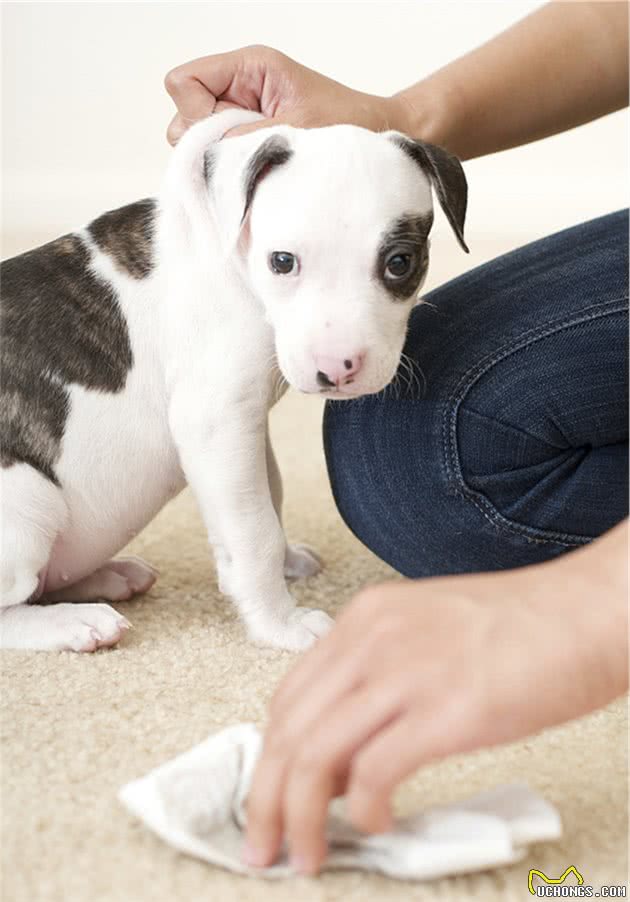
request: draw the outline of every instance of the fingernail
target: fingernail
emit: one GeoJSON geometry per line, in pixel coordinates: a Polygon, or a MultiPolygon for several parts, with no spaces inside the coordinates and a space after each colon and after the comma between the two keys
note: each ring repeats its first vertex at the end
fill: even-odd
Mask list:
{"type": "Polygon", "coordinates": [[[265,858],[263,854],[260,850],[253,848],[250,844],[246,842],[243,847],[242,852],[242,857],[245,863],[253,867],[262,867],[265,863],[265,858]]]}

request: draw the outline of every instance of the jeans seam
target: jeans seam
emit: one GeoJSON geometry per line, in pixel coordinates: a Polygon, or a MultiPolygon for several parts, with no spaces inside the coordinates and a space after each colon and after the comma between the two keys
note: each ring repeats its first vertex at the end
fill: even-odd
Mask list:
{"type": "Polygon", "coordinates": [[[457,442],[458,418],[460,406],[473,385],[494,366],[511,355],[546,337],[602,317],[627,312],[628,295],[624,295],[611,300],[592,305],[571,317],[565,317],[545,323],[532,329],[528,329],[470,367],[459,381],[445,404],[442,423],[443,434],[442,439],[444,464],[447,484],[454,483],[456,494],[471,502],[493,526],[540,544],[554,544],[569,547],[576,547],[591,541],[590,537],[539,529],[511,520],[503,515],[486,496],[470,488],[464,479],[457,442]]]}

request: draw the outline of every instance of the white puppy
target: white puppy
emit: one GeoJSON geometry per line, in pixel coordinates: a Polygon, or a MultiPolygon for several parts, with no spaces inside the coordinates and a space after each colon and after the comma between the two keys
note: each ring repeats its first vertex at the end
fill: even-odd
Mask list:
{"type": "Polygon", "coordinates": [[[328,630],[332,621],[324,612],[296,607],[284,579],[317,572],[319,560],[304,546],[288,547],[280,520],[281,483],[268,436],[267,416],[280,384],[338,400],[380,391],[393,377],[399,364],[408,318],[427,271],[432,183],[462,246],[467,185],[459,162],[447,153],[394,132],[377,134],[349,125],[302,131],[282,125],[219,142],[225,131],[259,115],[231,109],[193,126],[175,149],[161,196],[101,215],[88,226],[2,264],[2,393],[0,420],[2,479],[1,637],[4,647],[88,651],[117,642],[128,623],[110,605],[78,602],[123,600],[153,584],[156,572],[137,559],[110,560],[188,482],[197,497],[216,559],[221,590],[232,596],[252,640],[287,649],[303,649],[328,630]]]}

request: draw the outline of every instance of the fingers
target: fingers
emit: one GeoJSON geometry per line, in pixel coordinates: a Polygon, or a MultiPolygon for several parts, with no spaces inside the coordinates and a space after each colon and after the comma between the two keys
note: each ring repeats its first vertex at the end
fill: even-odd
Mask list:
{"type": "MultiPolygon", "coordinates": [[[[328,122],[327,114],[313,116],[309,103],[300,102],[310,96],[308,89],[309,78],[316,75],[272,48],[261,46],[251,46],[221,54],[196,59],[175,68],[166,75],[165,86],[177,107],[178,113],[167,132],[168,141],[173,145],[191,124],[220,110],[220,100],[244,109],[259,111],[267,118],[259,122],[241,126],[228,132],[227,137],[242,135],[273,125],[286,123],[299,127],[310,127],[328,122]]],[[[326,86],[334,84],[320,75],[326,86]]]]}
{"type": "Polygon", "coordinates": [[[380,731],[359,750],[352,762],[346,793],[348,814],[353,825],[364,832],[381,832],[385,819],[389,816],[391,795],[398,784],[417,769],[433,760],[456,752],[467,751],[477,746],[471,740],[471,722],[476,715],[457,699],[452,702],[441,700],[438,710],[428,701],[419,708],[412,709],[380,731]]]}
{"type": "Polygon", "coordinates": [[[245,845],[243,849],[243,858],[246,864],[256,867],[266,867],[275,860],[280,850],[283,832],[282,807],[282,793],[284,774],[284,764],[280,749],[270,748],[267,738],[262,754],[255,769],[247,802],[247,827],[245,845]]]}
{"type": "MultiPolygon", "coordinates": [[[[313,127],[316,123],[309,123],[302,110],[295,108],[285,115],[281,115],[271,118],[267,118],[254,123],[236,127],[230,130],[226,134],[227,137],[231,137],[249,133],[258,129],[281,125],[289,125],[298,128],[313,127]]],[[[218,112],[219,106],[216,107],[218,112]]]]}
{"type": "Polygon", "coordinates": [[[191,124],[219,110],[218,100],[223,99],[231,105],[253,110],[260,109],[266,64],[272,59],[273,51],[267,48],[242,48],[236,51],[196,59],[170,70],[165,77],[165,87],[177,107],[178,114],[169,127],[167,136],[170,143],[174,144],[191,124]]]}
{"type": "MultiPolygon", "coordinates": [[[[278,854],[283,835],[287,836],[294,868],[311,874],[319,869],[326,853],[324,830],[330,799],[346,786],[347,774],[353,772],[353,757],[362,745],[398,715],[405,696],[404,682],[408,679],[398,665],[397,649],[401,647],[400,618],[390,614],[383,616],[383,602],[395,589],[386,586],[359,596],[344,613],[330,634],[309,651],[283,680],[270,705],[270,720],[261,757],[255,772],[248,804],[248,825],[245,858],[251,865],[264,866],[272,862],[278,854]]],[[[385,830],[390,825],[389,800],[381,794],[377,806],[370,811],[367,820],[373,830],[385,830]]]]}
{"type": "Polygon", "coordinates": [[[351,767],[346,794],[346,804],[349,817],[354,826],[365,832],[379,832],[391,818],[390,800],[397,783],[418,768],[417,723],[409,716],[403,716],[382,730],[357,753],[351,767]]]}
{"type": "MultiPolygon", "coordinates": [[[[171,120],[167,130],[167,139],[170,144],[174,146],[190,126],[195,123],[191,121],[185,121],[179,113],[171,120]]],[[[272,119],[265,119],[253,123],[234,127],[226,132],[223,137],[227,138],[245,135],[263,128],[267,128],[280,123],[272,119]]],[[[220,112],[224,109],[232,108],[234,104],[217,103],[214,112],[220,112]]]]}
{"type": "Polygon", "coordinates": [[[265,119],[250,124],[237,126],[229,130],[225,133],[224,138],[234,137],[247,134],[257,130],[279,124],[276,120],[270,119],[265,119]]]}
{"type": "Polygon", "coordinates": [[[165,78],[165,87],[175,104],[178,111],[167,129],[167,139],[171,145],[176,144],[188,127],[197,121],[210,115],[221,108],[221,104],[217,104],[217,100],[229,86],[234,75],[237,62],[233,54],[219,54],[215,56],[191,61],[168,72],[165,78]]]}
{"type": "Polygon", "coordinates": [[[193,121],[208,115],[213,111],[217,99],[224,91],[225,82],[222,68],[220,64],[209,64],[209,57],[207,61],[195,60],[172,70],[167,73],[164,82],[166,89],[184,120],[193,121]],[[199,77],[200,69],[203,63],[211,75],[215,76],[202,82],[199,77]]]}
{"type": "Polygon", "coordinates": [[[170,123],[167,130],[167,139],[170,144],[174,146],[179,140],[186,130],[188,126],[178,112],[173,118],[170,123]]]}
{"type": "Polygon", "coordinates": [[[213,109],[199,116],[195,119],[186,119],[179,111],[172,119],[167,130],[167,139],[171,145],[175,145],[180,139],[187,129],[196,122],[213,113],[219,113],[226,109],[232,109],[237,105],[218,101],[215,105],[213,109]]]}
{"type": "MultiPolygon", "coordinates": [[[[167,139],[172,146],[178,143],[182,136],[194,122],[193,120],[186,121],[179,112],[173,118],[167,129],[167,139]]],[[[247,125],[235,127],[227,132],[224,137],[236,136],[254,131],[262,127],[266,127],[276,124],[273,120],[260,120],[262,121],[247,125]]],[[[236,104],[219,101],[216,104],[212,113],[219,113],[227,109],[237,108],[236,104]]]]}
{"type": "Polygon", "coordinates": [[[326,705],[355,684],[354,671],[350,661],[342,656],[336,658],[343,667],[341,675],[331,665],[336,645],[334,628],[331,634],[318,642],[281,683],[279,692],[286,691],[287,704],[279,705],[272,701],[270,722],[267,729],[262,754],[254,774],[247,813],[254,812],[248,823],[248,841],[247,860],[254,865],[265,865],[276,857],[282,837],[282,793],[287,763],[293,750],[298,747],[301,738],[308,733],[312,724],[326,705]],[[321,680],[321,673],[326,673],[326,680],[321,680]]]}
{"type": "MultiPolygon", "coordinates": [[[[303,873],[314,873],[320,868],[326,853],[325,830],[329,802],[342,787],[353,754],[372,735],[396,715],[400,694],[396,685],[378,683],[361,688],[349,694],[324,716],[315,727],[300,736],[297,742],[284,747],[277,739],[270,743],[259,764],[248,803],[248,823],[247,836],[250,858],[253,850],[257,864],[268,864],[276,857],[282,834],[287,836],[293,868],[303,873]]],[[[391,824],[386,811],[379,821],[381,830],[391,824]]]]}

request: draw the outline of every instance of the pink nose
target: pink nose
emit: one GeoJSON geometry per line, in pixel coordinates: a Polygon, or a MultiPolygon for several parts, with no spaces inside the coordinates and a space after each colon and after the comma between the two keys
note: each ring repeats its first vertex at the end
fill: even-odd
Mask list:
{"type": "Polygon", "coordinates": [[[360,371],[365,354],[359,353],[351,357],[337,358],[322,356],[314,356],[315,364],[317,371],[317,382],[322,388],[326,388],[334,386],[340,386],[351,383],[356,375],[360,371]]]}

